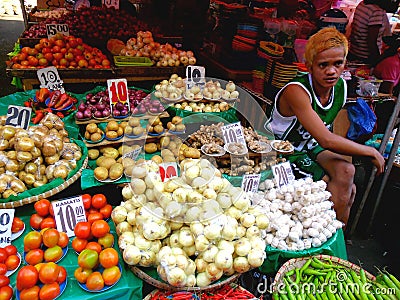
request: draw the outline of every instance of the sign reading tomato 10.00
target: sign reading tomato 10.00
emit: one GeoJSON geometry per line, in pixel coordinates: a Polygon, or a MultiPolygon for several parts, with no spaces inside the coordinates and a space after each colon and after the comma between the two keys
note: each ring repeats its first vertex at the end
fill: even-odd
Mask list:
{"type": "Polygon", "coordinates": [[[76,196],[74,197],[68,198],[56,201],[52,201],[52,205],[57,228],[58,231],[66,232],[69,238],[70,237],[75,235],[74,231],[75,225],[79,222],[83,222],[87,221],[84,207],[83,202],[81,196],[76,196]]]}
{"type": "Polygon", "coordinates": [[[11,244],[11,229],[15,211],[15,209],[0,209],[0,247],[4,247],[10,244],[11,244]]]}

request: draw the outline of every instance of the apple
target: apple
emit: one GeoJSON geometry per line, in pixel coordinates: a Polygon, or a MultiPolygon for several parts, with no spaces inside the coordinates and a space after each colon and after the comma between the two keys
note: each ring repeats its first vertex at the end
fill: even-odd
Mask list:
{"type": "Polygon", "coordinates": [[[88,62],[84,59],[82,59],[78,61],[78,66],[81,68],[87,68],[88,66],[88,62]]]}
{"type": "Polygon", "coordinates": [[[60,66],[68,66],[69,64],[68,60],[64,58],[61,58],[59,62],[60,66]]]}
{"type": "Polygon", "coordinates": [[[48,64],[48,60],[47,59],[43,57],[44,58],[40,58],[38,62],[39,65],[42,66],[46,66],[48,64]]]}
{"type": "Polygon", "coordinates": [[[56,61],[60,61],[64,56],[62,53],[58,52],[54,53],[53,52],[53,56],[56,61]]]}
{"type": "Polygon", "coordinates": [[[50,51],[50,53],[46,53],[44,54],[44,58],[49,61],[52,61],[53,59],[53,55],[50,51]]]}
{"type": "Polygon", "coordinates": [[[67,52],[64,56],[64,58],[68,60],[69,61],[70,61],[74,60],[74,56],[73,53],[69,52],[67,52]]]}
{"type": "Polygon", "coordinates": [[[57,53],[61,52],[61,47],[56,45],[54,45],[51,50],[52,53],[57,53]]]}

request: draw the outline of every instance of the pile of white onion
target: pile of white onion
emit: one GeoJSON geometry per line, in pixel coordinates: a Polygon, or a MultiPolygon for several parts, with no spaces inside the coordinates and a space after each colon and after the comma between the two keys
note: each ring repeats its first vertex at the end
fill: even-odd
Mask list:
{"type": "Polygon", "coordinates": [[[161,278],[173,286],[180,287],[207,286],[225,275],[229,276],[235,273],[242,273],[262,265],[265,258],[265,241],[262,234],[269,224],[266,216],[257,208],[252,206],[248,195],[240,188],[232,186],[229,181],[221,177],[221,173],[206,159],[185,159],[180,164],[181,176],[162,182],[158,172],[158,165],[151,161],[136,166],[132,173],[132,182],[121,190],[125,201],[113,209],[112,218],[116,225],[116,231],[119,236],[118,243],[127,264],[148,267],[155,266],[161,278]]]}

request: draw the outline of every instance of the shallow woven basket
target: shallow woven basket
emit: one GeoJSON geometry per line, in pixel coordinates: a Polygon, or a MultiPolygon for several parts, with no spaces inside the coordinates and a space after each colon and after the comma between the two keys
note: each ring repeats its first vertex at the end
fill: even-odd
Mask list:
{"type": "Polygon", "coordinates": [[[231,283],[237,279],[242,274],[238,273],[233,275],[223,280],[214,283],[208,286],[204,287],[176,287],[172,286],[167,283],[158,280],[150,276],[138,267],[134,266],[130,266],[131,271],[137,276],[146,282],[155,287],[161,290],[176,291],[208,291],[216,289],[221,287],[224,285],[231,283]]]}
{"type": "Polygon", "coordinates": [[[83,169],[86,168],[88,161],[88,157],[86,157],[82,164],[81,168],[71,177],[58,186],[54,188],[43,193],[26,198],[14,201],[4,203],[0,203],[0,208],[14,208],[29,204],[37,201],[41,199],[50,197],[60,192],[65,189],[76,181],[81,175],[83,169]]]}
{"type": "MultiPolygon", "coordinates": [[[[360,273],[360,266],[346,260],[333,256],[326,255],[320,254],[321,255],[307,256],[308,257],[294,258],[289,260],[283,264],[276,274],[274,279],[274,283],[272,286],[272,291],[275,292],[276,286],[283,282],[283,278],[285,273],[293,269],[301,267],[307,262],[310,257],[315,257],[322,261],[328,262],[329,260],[334,264],[343,266],[353,270],[358,274],[360,273]]],[[[364,270],[367,278],[373,281],[375,280],[375,276],[364,270]]]]}

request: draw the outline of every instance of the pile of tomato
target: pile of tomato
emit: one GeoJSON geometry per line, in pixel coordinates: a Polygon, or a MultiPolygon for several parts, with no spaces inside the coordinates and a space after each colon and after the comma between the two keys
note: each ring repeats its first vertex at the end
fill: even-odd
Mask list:
{"type": "Polygon", "coordinates": [[[0,299],[11,299],[13,296],[13,291],[9,284],[10,282],[9,276],[6,275],[8,271],[12,271],[19,267],[20,262],[20,258],[17,254],[17,248],[13,245],[9,245],[0,248],[0,299]]]}
{"type": "Polygon", "coordinates": [[[54,228],[46,228],[41,231],[31,231],[25,235],[24,239],[24,243],[25,259],[26,263],[32,265],[36,265],[43,262],[56,262],[63,257],[63,248],[67,247],[69,240],[68,235],[64,232],[60,232],[54,228]]]}
{"type": "Polygon", "coordinates": [[[110,233],[110,227],[108,223],[104,220],[96,220],[91,223],[89,222],[78,222],[74,229],[75,237],[72,241],[72,247],[75,251],[79,253],[86,249],[90,249],[95,250],[98,254],[104,249],[112,247],[114,243],[114,237],[112,233],[110,233]]]}
{"type": "Polygon", "coordinates": [[[47,300],[55,299],[61,292],[60,286],[66,281],[67,275],[66,269],[62,266],[60,266],[53,262],[46,263],[39,263],[34,266],[30,265],[23,266],[17,273],[16,284],[17,289],[19,292],[19,299],[22,300],[38,299],[47,300]]]}
{"type": "Polygon", "coordinates": [[[79,267],[74,271],[74,275],[78,282],[82,284],[85,284],[87,289],[93,291],[101,291],[106,286],[114,285],[121,277],[121,271],[118,265],[119,261],[118,252],[113,248],[107,248],[98,253],[97,251],[90,249],[85,249],[78,255],[78,263],[79,267]]]}
{"type": "MultiPolygon", "coordinates": [[[[105,195],[101,194],[96,194],[92,196],[88,194],[81,195],[83,204],[85,209],[86,219],[91,223],[96,220],[108,219],[111,215],[112,210],[112,206],[108,204],[105,195]]],[[[30,218],[30,226],[36,230],[40,230],[46,228],[56,228],[56,223],[54,217],[54,213],[53,208],[51,202],[47,199],[42,199],[34,203],[34,208],[36,213],[32,214],[30,218]]]]}

